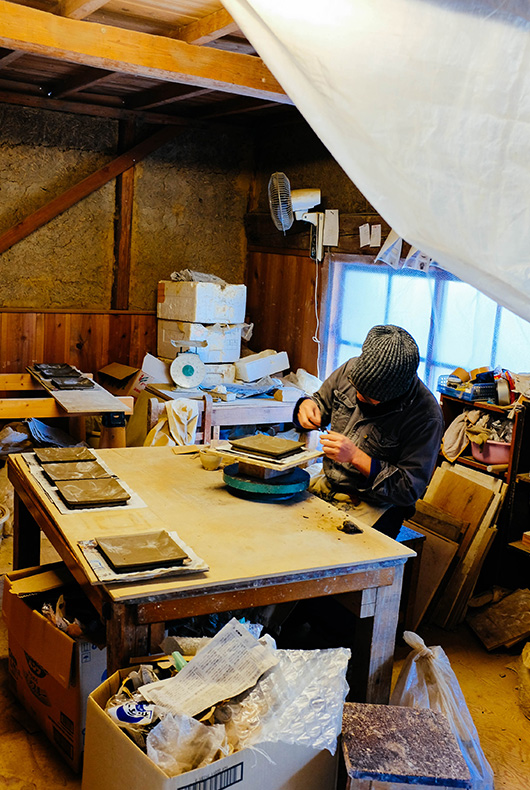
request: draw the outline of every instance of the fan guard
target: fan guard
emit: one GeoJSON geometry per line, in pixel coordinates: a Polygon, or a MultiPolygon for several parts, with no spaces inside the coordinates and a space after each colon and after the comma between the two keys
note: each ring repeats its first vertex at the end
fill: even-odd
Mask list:
{"type": "Polygon", "coordinates": [[[290,182],[287,176],[282,172],[274,172],[269,179],[268,190],[269,203],[272,219],[277,229],[284,232],[293,226],[294,218],[292,203],[290,182]]]}

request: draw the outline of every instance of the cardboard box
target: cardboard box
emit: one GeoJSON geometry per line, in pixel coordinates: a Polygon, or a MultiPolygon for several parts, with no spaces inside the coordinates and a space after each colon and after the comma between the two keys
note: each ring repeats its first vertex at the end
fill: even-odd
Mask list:
{"type": "Polygon", "coordinates": [[[4,576],[3,614],[7,625],[9,654],[9,668],[17,697],[74,771],[79,771],[83,752],[87,699],[90,692],[99,685],[106,674],[106,651],[86,641],[75,640],[60,630],[38,611],[31,609],[31,603],[41,599],[48,592],[56,597],[58,592],[75,583],[63,563],[59,563],[12,572],[4,576]]]}
{"type": "Polygon", "coordinates": [[[111,363],[98,371],[98,382],[113,395],[118,396],[131,396],[136,399],[144,388],[150,379],[149,375],[145,373],[140,369],[119,363],[111,363]]]}
{"type": "Polygon", "coordinates": [[[157,312],[158,318],[207,324],[214,324],[218,322],[229,324],[243,323],[245,319],[246,301],[246,286],[242,284],[222,284],[203,282],[180,282],[169,280],[163,280],[158,283],[157,312]]]}
{"type": "Polygon", "coordinates": [[[204,363],[230,363],[239,359],[241,348],[241,327],[237,326],[216,324],[206,325],[199,323],[159,319],[157,323],[157,352],[160,357],[174,358],[179,350],[173,346],[171,341],[207,341],[207,347],[197,347],[198,356],[204,363]]]}
{"type": "Polygon", "coordinates": [[[82,790],[146,790],[208,790],[234,788],[238,790],[335,790],[338,759],[338,752],[333,756],[325,749],[320,751],[307,747],[282,743],[265,743],[259,745],[258,750],[244,749],[205,767],[174,777],[168,777],[114,722],[104,710],[105,703],[118,690],[122,680],[130,670],[122,670],[114,674],[90,695],[88,703],[86,741],[83,773],[82,790]]]}

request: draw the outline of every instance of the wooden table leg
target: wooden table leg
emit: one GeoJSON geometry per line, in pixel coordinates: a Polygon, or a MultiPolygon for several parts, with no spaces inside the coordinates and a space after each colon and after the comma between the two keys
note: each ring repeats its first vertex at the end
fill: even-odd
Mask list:
{"type": "Polygon", "coordinates": [[[353,655],[348,672],[350,691],[348,699],[355,701],[382,704],[387,704],[390,697],[395,642],[398,623],[404,564],[394,567],[394,579],[391,585],[377,587],[373,615],[360,619],[356,622],[353,655]]]}
{"type": "Polygon", "coordinates": [[[107,622],[107,667],[109,676],[116,670],[130,666],[130,657],[149,655],[149,625],[137,625],[136,619],[136,606],[129,604],[111,604],[110,616],[107,622]]]}
{"type": "Polygon", "coordinates": [[[86,441],[86,418],[83,416],[73,416],[69,418],[69,432],[71,436],[79,442],[86,441]]]}
{"type": "Polygon", "coordinates": [[[13,569],[16,570],[40,565],[40,529],[32,516],[18,495],[15,490],[14,497],[13,542],[13,569]]]}
{"type": "Polygon", "coordinates": [[[164,639],[165,633],[165,623],[157,623],[151,624],[149,632],[149,641],[150,653],[155,653],[160,652],[161,648],[160,646],[164,639]]]}

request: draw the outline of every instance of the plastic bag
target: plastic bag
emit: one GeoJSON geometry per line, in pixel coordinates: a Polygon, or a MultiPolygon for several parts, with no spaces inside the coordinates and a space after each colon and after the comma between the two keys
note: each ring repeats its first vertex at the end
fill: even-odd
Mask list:
{"type": "Polygon", "coordinates": [[[230,753],[230,748],[227,741],[225,728],[221,725],[206,726],[193,718],[183,715],[174,715],[169,713],[162,720],[148,735],[146,741],[147,753],[151,760],[161,768],[170,778],[204,766],[230,753]]]}
{"type": "Polygon", "coordinates": [[[420,637],[412,632],[406,631],[403,635],[404,640],[413,650],[405,661],[390,700],[390,704],[416,708],[427,708],[445,713],[471,774],[473,790],[494,790],[493,772],[481,748],[477,731],[469,711],[455,674],[443,649],[439,646],[428,648],[420,637]]]}

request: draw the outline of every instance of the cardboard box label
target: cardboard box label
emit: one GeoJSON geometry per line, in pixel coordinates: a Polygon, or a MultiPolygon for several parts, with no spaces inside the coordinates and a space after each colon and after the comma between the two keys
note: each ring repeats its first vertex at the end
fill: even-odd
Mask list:
{"type": "Polygon", "coordinates": [[[181,787],[180,790],[224,790],[233,786],[243,781],[244,776],[243,769],[244,764],[241,762],[237,764],[221,770],[214,774],[181,787]]]}

